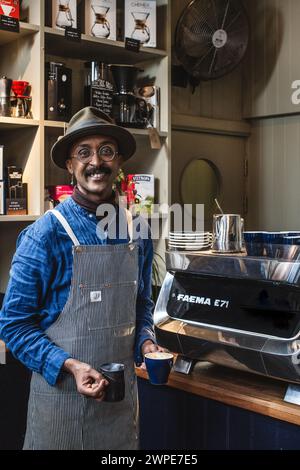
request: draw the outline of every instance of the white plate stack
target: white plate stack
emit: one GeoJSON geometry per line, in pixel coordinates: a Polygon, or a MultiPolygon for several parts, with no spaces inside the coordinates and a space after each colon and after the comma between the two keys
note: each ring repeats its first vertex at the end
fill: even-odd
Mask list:
{"type": "Polygon", "coordinates": [[[168,244],[170,249],[191,251],[208,250],[211,248],[212,240],[212,234],[209,232],[169,232],[169,242],[168,244]]]}

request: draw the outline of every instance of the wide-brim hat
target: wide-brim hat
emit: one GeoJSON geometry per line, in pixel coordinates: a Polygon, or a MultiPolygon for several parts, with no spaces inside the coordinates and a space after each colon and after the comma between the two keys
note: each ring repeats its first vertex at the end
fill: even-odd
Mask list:
{"type": "Polygon", "coordinates": [[[65,135],[59,138],[53,146],[51,150],[51,158],[56,165],[61,168],[66,169],[65,161],[70,158],[69,153],[70,146],[77,140],[83,138],[81,137],[96,135],[103,135],[112,137],[117,141],[119,154],[123,157],[124,160],[128,160],[136,151],[136,141],[132,134],[126,129],[115,124],[112,118],[103,112],[93,107],[85,107],[75,114],[70,121],[65,135]]]}

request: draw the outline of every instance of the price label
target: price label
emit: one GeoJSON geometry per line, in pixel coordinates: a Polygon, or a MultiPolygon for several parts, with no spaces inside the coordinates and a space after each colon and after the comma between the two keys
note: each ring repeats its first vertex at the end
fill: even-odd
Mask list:
{"type": "Polygon", "coordinates": [[[126,37],[125,40],[125,49],[138,53],[140,50],[140,44],[141,44],[139,40],[134,39],[126,37]]]}
{"type": "Polygon", "coordinates": [[[66,28],[65,29],[65,38],[68,40],[76,42],[80,42],[81,40],[81,31],[78,29],[73,28],[69,27],[68,27],[66,28]]]}
{"type": "Polygon", "coordinates": [[[150,140],[151,148],[154,149],[158,150],[161,149],[161,142],[159,134],[156,128],[151,127],[151,128],[148,129],[149,135],[150,140]]]}
{"type": "Polygon", "coordinates": [[[20,31],[19,24],[19,20],[16,18],[11,17],[3,15],[0,15],[0,29],[3,30],[19,33],[20,31]]]}

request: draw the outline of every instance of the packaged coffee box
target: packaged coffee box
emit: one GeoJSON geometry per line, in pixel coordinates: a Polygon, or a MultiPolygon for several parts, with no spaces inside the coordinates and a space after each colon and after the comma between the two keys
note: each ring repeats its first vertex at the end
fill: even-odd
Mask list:
{"type": "Polygon", "coordinates": [[[3,15],[17,19],[21,18],[20,17],[20,4],[19,0],[0,0],[0,15],[3,15]]]}
{"type": "Polygon", "coordinates": [[[128,206],[130,207],[134,206],[135,213],[140,214],[150,214],[153,212],[154,198],[154,175],[148,174],[131,174],[127,176],[127,192],[128,206]]]}
{"type": "Polygon", "coordinates": [[[76,29],[77,27],[77,0],[52,0],[52,27],[58,29],[64,29],[70,27],[76,29]]]}
{"type": "Polygon", "coordinates": [[[6,200],[6,214],[9,215],[27,215],[28,213],[28,192],[27,183],[23,183],[19,186],[18,186],[13,194],[15,194],[15,197],[8,197],[6,200]]]}
{"type": "Polygon", "coordinates": [[[102,39],[116,40],[116,22],[117,15],[116,0],[85,0],[85,34],[102,39]]]}
{"type": "Polygon", "coordinates": [[[23,169],[15,166],[7,166],[6,185],[6,215],[27,215],[27,184],[22,182],[23,174],[23,169]]]}
{"type": "Polygon", "coordinates": [[[62,202],[70,196],[72,195],[74,189],[72,185],[59,185],[57,186],[47,186],[48,195],[50,195],[48,197],[50,201],[53,205],[54,207],[58,205],[58,204],[62,202]]]}
{"type": "Polygon", "coordinates": [[[14,166],[8,166],[7,169],[7,189],[8,197],[11,198],[17,197],[17,193],[19,189],[22,185],[23,172],[22,168],[21,168],[14,166]]]}
{"type": "Polygon", "coordinates": [[[4,172],[3,168],[4,162],[4,148],[1,144],[0,147],[0,180],[1,182],[4,178],[4,172]]]}
{"type": "Polygon", "coordinates": [[[156,0],[147,0],[143,1],[137,0],[125,0],[125,38],[130,38],[139,40],[142,46],[147,47],[156,47],[157,43],[156,32],[156,0]]]}
{"type": "Polygon", "coordinates": [[[4,181],[0,181],[0,215],[4,215],[5,213],[5,200],[4,185],[4,181]]]}

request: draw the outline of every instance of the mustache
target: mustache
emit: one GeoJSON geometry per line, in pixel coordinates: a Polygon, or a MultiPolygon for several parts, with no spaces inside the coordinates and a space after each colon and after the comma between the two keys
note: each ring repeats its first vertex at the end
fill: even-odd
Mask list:
{"type": "Polygon", "coordinates": [[[85,172],[85,176],[90,176],[96,172],[100,174],[102,173],[105,174],[110,175],[112,174],[112,170],[108,167],[102,165],[98,167],[94,166],[90,167],[88,167],[85,172]]]}

